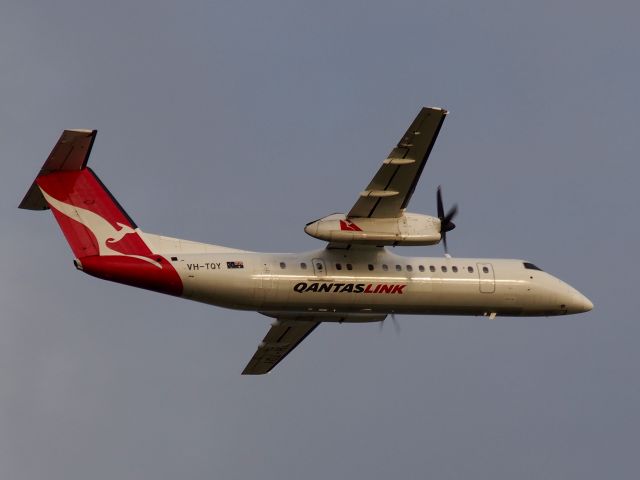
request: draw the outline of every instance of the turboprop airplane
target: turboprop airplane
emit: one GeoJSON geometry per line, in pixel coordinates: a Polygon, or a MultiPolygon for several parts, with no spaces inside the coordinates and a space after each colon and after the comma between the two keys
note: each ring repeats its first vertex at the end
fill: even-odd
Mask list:
{"type": "Polygon", "coordinates": [[[437,217],[411,213],[406,210],[447,113],[441,108],[423,108],[347,214],[333,214],[305,225],[305,233],[327,242],[325,247],[311,252],[280,254],[253,252],[150,234],[139,229],[87,164],[97,130],[65,130],[21,203],[20,208],[36,210],[51,209],[75,256],[74,264],[77,269],[99,278],[205,303],[235,309],[257,311],[275,320],[242,374],[263,374],[270,371],[322,322],[381,322],[390,314],[505,316],[549,316],[587,312],[594,306],[588,299],[572,287],[525,260],[470,258],[453,258],[447,253],[446,234],[454,228],[455,206],[445,213],[440,188],[437,192],[437,217]],[[432,245],[440,242],[445,246],[445,257],[427,258],[398,256],[385,247],[400,245],[432,245]]]}

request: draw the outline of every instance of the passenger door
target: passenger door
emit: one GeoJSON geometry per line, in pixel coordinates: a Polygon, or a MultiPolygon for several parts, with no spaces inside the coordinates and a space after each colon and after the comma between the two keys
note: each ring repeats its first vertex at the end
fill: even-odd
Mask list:
{"type": "Polygon", "coordinates": [[[313,260],[312,258],[313,268],[314,272],[316,276],[318,276],[322,277],[327,275],[326,268],[326,266],[324,260],[319,258],[314,258],[313,260]]]}
{"type": "Polygon", "coordinates": [[[495,277],[493,268],[491,263],[477,263],[477,268],[479,279],[479,288],[481,293],[495,293],[495,277]]]}

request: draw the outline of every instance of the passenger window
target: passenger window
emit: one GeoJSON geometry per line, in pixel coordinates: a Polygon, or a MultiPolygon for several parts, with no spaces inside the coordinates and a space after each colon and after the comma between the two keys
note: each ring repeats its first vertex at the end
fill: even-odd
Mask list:
{"type": "Polygon", "coordinates": [[[306,270],[307,268],[307,264],[304,262],[303,261],[300,265],[301,269],[306,270]]]}
{"type": "Polygon", "coordinates": [[[482,269],[483,273],[487,274],[488,272],[489,274],[489,270],[488,267],[484,266],[482,269]]]}
{"type": "Polygon", "coordinates": [[[395,267],[396,271],[401,271],[402,269],[401,265],[396,265],[395,267]]]}
{"type": "Polygon", "coordinates": [[[373,271],[374,270],[374,266],[372,264],[368,264],[368,269],[369,271],[373,271]]]}
{"type": "Polygon", "coordinates": [[[348,270],[350,270],[350,272],[353,268],[352,264],[348,264],[350,263],[346,264],[347,271],[348,270]]]}
{"type": "Polygon", "coordinates": [[[388,265],[384,264],[382,266],[383,271],[388,271],[388,265]]]}
{"type": "Polygon", "coordinates": [[[458,268],[457,266],[453,266],[452,269],[453,272],[456,273],[458,272],[458,268]]]}
{"type": "Polygon", "coordinates": [[[423,265],[419,265],[419,267],[418,267],[420,272],[424,272],[425,271],[425,267],[423,265]]]}
{"type": "Polygon", "coordinates": [[[336,269],[338,270],[342,270],[342,265],[339,263],[336,264],[336,269]]]}
{"type": "Polygon", "coordinates": [[[473,267],[469,266],[467,269],[469,273],[474,273],[474,271],[473,267]]]}
{"type": "Polygon", "coordinates": [[[323,270],[323,264],[319,262],[317,263],[316,264],[316,270],[321,271],[323,270]]]}
{"type": "Polygon", "coordinates": [[[406,268],[406,269],[408,272],[412,272],[413,271],[413,267],[411,265],[407,265],[406,268]]]}
{"type": "Polygon", "coordinates": [[[435,272],[436,270],[435,266],[431,265],[429,268],[430,272],[435,272]]]}
{"type": "Polygon", "coordinates": [[[280,264],[279,264],[281,269],[285,269],[286,267],[286,263],[284,262],[280,262],[280,264]]]}
{"type": "Polygon", "coordinates": [[[442,272],[446,273],[447,272],[447,268],[446,266],[442,266],[441,268],[442,272]]]}

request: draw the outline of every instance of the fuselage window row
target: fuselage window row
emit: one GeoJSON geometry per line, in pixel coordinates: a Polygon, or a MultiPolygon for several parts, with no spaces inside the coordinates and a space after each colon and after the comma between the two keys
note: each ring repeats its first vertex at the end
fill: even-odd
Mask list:
{"type": "MultiPolygon", "coordinates": [[[[456,273],[467,271],[470,275],[476,272],[472,266],[464,267],[460,270],[458,266],[451,266],[451,272],[456,273]]],[[[414,270],[413,265],[404,265],[406,272],[413,272],[414,270]]],[[[302,262],[299,264],[301,270],[307,270],[308,266],[306,262],[302,262]]],[[[347,271],[353,271],[353,264],[348,263],[344,265],[347,271]]],[[[335,263],[335,269],[339,271],[343,270],[343,264],[339,263],[335,263]]],[[[315,266],[317,271],[323,271],[323,265],[320,263],[316,263],[315,266]]],[[[448,273],[449,269],[444,264],[440,268],[442,273],[448,273]]],[[[418,272],[425,272],[426,270],[425,265],[418,265],[418,272]]],[[[376,266],[372,264],[368,264],[367,267],[369,271],[375,271],[376,266]]],[[[488,266],[482,266],[482,272],[486,274],[490,273],[488,266]]],[[[386,264],[382,264],[381,268],[384,272],[389,271],[389,266],[386,264]]],[[[436,266],[432,265],[429,265],[429,272],[436,273],[436,266]]],[[[396,264],[394,269],[400,273],[403,269],[401,265],[396,264]]],[[[280,269],[287,269],[286,262],[279,262],[280,269]]]]}

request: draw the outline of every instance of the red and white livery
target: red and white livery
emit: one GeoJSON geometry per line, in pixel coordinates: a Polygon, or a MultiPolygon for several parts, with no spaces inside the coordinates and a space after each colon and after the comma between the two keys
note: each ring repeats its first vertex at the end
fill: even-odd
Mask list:
{"type": "Polygon", "coordinates": [[[87,164],[97,131],[93,130],[65,130],[21,203],[20,208],[39,210],[51,209],[74,254],[76,268],[95,277],[227,308],[257,311],[274,319],[269,331],[242,373],[247,374],[266,374],[322,322],[382,322],[388,314],[436,314],[500,316],[549,316],[585,312],[592,309],[592,303],[578,291],[529,262],[518,260],[439,257],[430,258],[398,256],[385,247],[399,245],[430,245],[443,241],[446,250],[446,233],[455,227],[452,220],[457,211],[456,206],[445,214],[439,189],[437,216],[408,213],[406,209],[447,113],[440,108],[423,108],[348,213],[331,215],[306,225],[305,233],[328,242],[325,248],[303,253],[279,254],[252,252],[145,233],[138,227],[87,164]]]}

